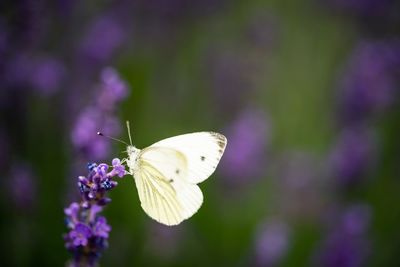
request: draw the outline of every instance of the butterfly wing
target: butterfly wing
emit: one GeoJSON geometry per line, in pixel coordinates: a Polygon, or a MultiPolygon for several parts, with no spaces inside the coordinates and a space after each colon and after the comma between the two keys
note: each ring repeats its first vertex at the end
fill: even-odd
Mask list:
{"type": "Polygon", "coordinates": [[[198,132],[194,133],[186,134],[165,139],[153,144],[148,148],[169,148],[179,152],[185,157],[187,164],[187,171],[186,180],[191,183],[196,184],[206,180],[215,170],[224,152],[227,142],[226,137],[221,134],[213,132],[198,132]]]}
{"type": "Polygon", "coordinates": [[[201,191],[197,185],[189,183],[184,179],[187,172],[187,165],[185,157],[179,152],[169,148],[149,148],[143,150],[141,154],[138,171],[134,175],[137,188],[142,207],[149,216],[159,222],[168,225],[176,225],[193,215],[200,207],[203,201],[203,196],[201,191]]]}

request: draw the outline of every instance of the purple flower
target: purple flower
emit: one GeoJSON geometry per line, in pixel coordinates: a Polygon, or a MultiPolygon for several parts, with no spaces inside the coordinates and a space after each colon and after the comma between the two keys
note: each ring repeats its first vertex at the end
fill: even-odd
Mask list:
{"type": "Polygon", "coordinates": [[[127,94],[127,86],[119,77],[114,69],[108,68],[103,71],[102,78],[102,83],[98,86],[99,90],[96,95],[94,103],[86,107],[78,116],[71,133],[71,141],[79,153],[86,159],[94,159],[96,160],[105,158],[110,150],[110,141],[98,136],[95,134],[100,130],[110,136],[115,136],[119,134],[120,130],[120,124],[114,113],[114,110],[119,101],[121,101],[127,94]]]}
{"type": "Polygon", "coordinates": [[[111,227],[107,224],[106,219],[105,217],[101,216],[100,218],[99,216],[93,228],[93,233],[94,235],[99,237],[108,238],[109,236],[109,232],[111,231],[111,227]]]}
{"type": "Polygon", "coordinates": [[[233,185],[235,184],[248,183],[249,179],[259,176],[265,169],[265,161],[267,146],[269,144],[270,132],[269,120],[265,114],[259,110],[245,110],[233,123],[229,128],[227,132],[227,137],[229,141],[229,147],[228,145],[221,163],[221,169],[226,181],[233,185]]]}
{"type": "Polygon", "coordinates": [[[96,159],[105,157],[108,153],[109,149],[109,144],[102,139],[96,137],[94,133],[97,132],[100,126],[101,120],[100,112],[94,108],[88,108],[82,112],[78,118],[72,131],[71,137],[73,145],[83,154],[89,157],[91,156],[96,159]]]}
{"type": "Polygon", "coordinates": [[[27,164],[23,163],[19,163],[11,168],[9,180],[10,186],[11,199],[18,208],[22,210],[27,211],[31,210],[35,203],[36,191],[35,178],[32,169],[27,164]]]}
{"type": "Polygon", "coordinates": [[[123,43],[125,34],[123,29],[121,26],[114,18],[105,16],[107,17],[101,17],[96,20],[92,23],[87,31],[86,35],[83,40],[81,46],[82,55],[86,58],[96,63],[108,61],[114,53],[117,48],[123,43]]]}
{"type": "Polygon", "coordinates": [[[65,76],[65,67],[61,62],[49,56],[36,57],[30,54],[21,52],[11,59],[6,70],[4,79],[8,88],[25,89],[30,88],[35,90],[44,96],[49,96],[58,91],[65,76]]]}
{"type": "Polygon", "coordinates": [[[39,43],[43,40],[44,34],[48,25],[47,20],[49,16],[46,7],[45,2],[40,1],[38,2],[34,2],[27,0],[22,0],[18,1],[12,1],[14,6],[14,10],[16,11],[14,15],[18,22],[19,23],[14,23],[15,28],[14,29],[16,36],[15,38],[18,45],[26,48],[30,48],[39,43]]]}
{"type": "Polygon", "coordinates": [[[372,213],[371,209],[368,205],[362,204],[356,204],[351,206],[346,210],[343,213],[341,217],[340,226],[343,230],[345,232],[353,236],[359,236],[364,235],[367,231],[369,227],[371,220],[372,213]]]}
{"type": "Polygon", "coordinates": [[[32,56],[31,56],[26,53],[21,52],[14,56],[9,62],[6,71],[5,69],[4,80],[8,88],[18,89],[28,87],[32,71],[34,67],[32,56]]]}
{"type": "Polygon", "coordinates": [[[103,70],[101,74],[102,81],[102,85],[101,90],[97,98],[97,105],[104,110],[113,109],[117,103],[126,97],[128,93],[128,88],[125,82],[121,79],[116,71],[112,68],[108,67],[103,70]]]}
{"type": "Polygon", "coordinates": [[[210,73],[206,75],[211,77],[211,86],[214,88],[216,101],[221,104],[219,106],[223,109],[225,113],[236,113],[243,104],[243,103],[253,91],[253,82],[248,71],[254,68],[246,61],[244,56],[240,57],[237,53],[229,52],[221,52],[217,50],[210,52],[209,61],[206,65],[212,67],[205,70],[210,73]]]}
{"type": "Polygon", "coordinates": [[[6,25],[2,19],[0,19],[0,55],[3,56],[3,54],[7,51],[9,43],[9,38],[6,25]]]}
{"type": "Polygon", "coordinates": [[[64,209],[65,216],[66,214],[72,221],[74,223],[78,222],[78,214],[80,207],[78,203],[74,202],[72,203],[71,203],[69,207],[64,209]]]}
{"type": "MultiPolygon", "coordinates": [[[[92,163],[87,165],[90,171],[88,177],[80,176],[78,178],[78,186],[84,200],[87,201],[96,201],[97,205],[103,206],[109,202],[108,198],[104,198],[104,194],[108,191],[115,187],[118,183],[110,179],[119,173],[114,169],[107,173],[109,168],[107,164],[103,163],[99,165],[92,163]]],[[[121,168],[119,165],[116,167],[121,168]]]]}
{"type": "Polygon", "coordinates": [[[117,158],[113,159],[112,162],[113,170],[120,178],[126,175],[126,173],[125,166],[121,164],[121,161],[117,158]]]}
{"type": "Polygon", "coordinates": [[[103,206],[95,204],[92,204],[90,208],[89,222],[90,220],[91,222],[95,221],[95,219],[98,213],[99,213],[103,210],[103,206]]]}
{"type": "Polygon", "coordinates": [[[277,158],[275,164],[276,170],[273,169],[271,177],[275,187],[271,192],[271,196],[277,204],[276,208],[287,218],[294,220],[319,220],[322,214],[324,214],[326,206],[329,201],[330,188],[326,186],[328,176],[326,172],[325,161],[318,156],[306,151],[289,151],[277,158]]]}
{"type": "Polygon", "coordinates": [[[392,7],[393,0],[327,0],[329,5],[345,11],[351,12],[356,15],[365,16],[382,16],[389,13],[391,5],[392,7]]]}
{"type": "Polygon", "coordinates": [[[317,255],[317,266],[336,267],[336,266],[351,267],[357,267],[364,266],[367,261],[370,249],[367,234],[371,218],[371,211],[368,205],[352,205],[341,213],[337,215],[336,219],[331,222],[332,226],[326,238],[321,245],[317,255]]]}
{"type": "Polygon", "coordinates": [[[8,162],[10,158],[10,146],[7,135],[1,125],[0,127],[0,168],[5,168],[8,164],[8,162]]]}
{"type": "Polygon", "coordinates": [[[62,63],[55,59],[51,58],[43,58],[34,63],[34,68],[32,69],[30,81],[34,88],[44,95],[48,95],[52,94],[60,89],[61,83],[65,75],[65,69],[62,63]]]}
{"type": "Polygon", "coordinates": [[[290,238],[289,227],[284,222],[273,221],[266,224],[262,226],[257,235],[256,247],[255,256],[256,266],[275,266],[284,256],[287,252],[289,245],[289,236],[290,238]]]}
{"type": "Polygon", "coordinates": [[[248,23],[247,29],[245,33],[246,37],[249,37],[250,45],[258,47],[262,49],[264,53],[271,49],[276,43],[280,30],[279,24],[278,17],[274,16],[274,15],[264,11],[262,11],[255,14],[250,19],[248,23]]]}
{"type": "Polygon", "coordinates": [[[86,246],[88,243],[88,239],[92,236],[92,232],[91,228],[86,225],[82,223],[77,223],[74,229],[70,231],[69,236],[71,239],[75,247],[82,246],[86,246]]]}
{"type": "MultiPolygon", "coordinates": [[[[111,226],[107,224],[106,218],[98,215],[111,200],[105,194],[114,188],[118,184],[111,178],[120,174],[119,171],[111,170],[108,165],[103,163],[98,165],[94,163],[89,163],[88,168],[89,172],[87,176],[79,176],[77,185],[81,194],[81,203],[72,202],[69,207],[64,210],[66,217],[66,225],[70,230],[68,234],[64,235],[65,245],[68,250],[74,253],[74,260],[73,264],[80,267],[82,262],[92,262],[90,266],[94,266],[103,251],[108,245],[107,239],[111,230],[111,226]]],[[[121,163],[119,159],[114,159],[112,164],[118,168],[121,168],[121,163]]]]}
{"type": "Polygon", "coordinates": [[[398,75],[400,71],[400,42],[371,42],[363,41],[355,48],[346,68],[339,89],[339,107],[341,114],[341,120],[345,123],[352,123],[362,121],[369,116],[386,109],[393,101],[397,89],[398,75]]]}
{"type": "Polygon", "coordinates": [[[340,185],[353,185],[359,182],[362,177],[370,170],[376,157],[376,143],[371,133],[362,128],[355,129],[344,129],[339,135],[330,157],[330,162],[332,170],[340,185]]]}
{"type": "Polygon", "coordinates": [[[95,172],[97,173],[100,178],[104,179],[106,178],[106,174],[108,169],[108,165],[103,163],[99,165],[98,165],[94,171],[95,172]]]}
{"type": "Polygon", "coordinates": [[[221,8],[226,1],[222,0],[213,1],[209,0],[198,1],[198,0],[188,2],[184,0],[173,0],[169,1],[161,0],[149,0],[147,1],[138,1],[136,5],[135,4],[135,9],[138,10],[139,14],[146,14],[148,18],[160,21],[160,27],[164,27],[163,30],[167,26],[165,25],[170,25],[169,21],[178,21],[183,19],[188,20],[195,18],[199,16],[204,16],[214,12],[221,9],[221,8]]]}

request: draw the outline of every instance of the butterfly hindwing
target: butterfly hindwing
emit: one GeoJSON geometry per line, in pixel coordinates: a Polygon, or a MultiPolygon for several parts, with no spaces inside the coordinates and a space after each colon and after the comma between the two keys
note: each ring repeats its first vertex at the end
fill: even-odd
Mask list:
{"type": "Polygon", "coordinates": [[[187,165],[185,157],[179,152],[170,148],[152,148],[150,147],[143,150],[141,154],[138,171],[135,174],[135,180],[139,195],[142,207],[149,216],[161,223],[168,225],[175,225],[192,216],[200,207],[203,201],[203,196],[201,191],[197,185],[189,183],[185,179],[187,172],[187,165]]]}
{"type": "Polygon", "coordinates": [[[187,162],[187,174],[186,178],[188,182],[196,184],[201,182],[208,178],[215,170],[224,152],[228,140],[222,134],[211,132],[198,132],[194,133],[186,134],[164,139],[150,146],[149,148],[169,148],[179,152],[183,155],[187,162]]]}
{"type": "Polygon", "coordinates": [[[175,225],[180,223],[183,219],[183,215],[182,208],[176,196],[176,192],[169,183],[165,181],[151,170],[152,167],[146,167],[137,173],[137,177],[135,180],[142,208],[150,217],[161,223],[168,225],[175,225]]]}

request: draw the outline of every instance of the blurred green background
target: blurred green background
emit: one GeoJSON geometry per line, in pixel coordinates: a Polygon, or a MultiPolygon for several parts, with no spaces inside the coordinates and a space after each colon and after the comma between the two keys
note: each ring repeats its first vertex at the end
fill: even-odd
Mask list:
{"type": "Polygon", "coordinates": [[[216,131],[228,136],[228,147],[216,173],[200,185],[204,195],[203,206],[192,218],[175,227],[162,226],[148,217],[141,208],[132,176],[125,176],[110,194],[112,201],[104,212],[111,227],[109,246],[100,259],[101,266],[399,266],[400,233],[398,226],[400,221],[399,138],[400,128],[398,95],[400,74],[399,5],[397,1],[360,0],[268,1],[185,1],[181,0],[121,1],[18,1],[0,3],[0,108],[0,160],[3,168],[1,218],[1,266],[62,266],[71,256],[64,247],[62,234],[66,232],[63,209],[72,201],[80,201],[75,177],[87,174],[86,162],[110,163],[114,157],[124,158],[125,146],[96,136],[98,130],[126,141],[125,119],[131,121],[134,146],[142,148],[167,137],[194,131],[216,131]],[[120,97],[111,101],[113,92],[107,73],[125,90],[120,97]]]}

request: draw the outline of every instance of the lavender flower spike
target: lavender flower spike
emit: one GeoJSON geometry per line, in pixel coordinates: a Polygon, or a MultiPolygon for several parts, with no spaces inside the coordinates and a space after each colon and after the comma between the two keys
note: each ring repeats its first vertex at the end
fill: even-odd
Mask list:
{"type": "Polygon", "coordinates": [[[98,165],[94,163],[88,163],[89,174],[86,176],[79,176],[77,185],[81,195],[81,200],[79,203],[75,202],[71,203],[64,211],[66,217],[65,221],[69,232],[64,235],[65,245],[68,250],[73,253],[74,259],[70,262],[70,266],[95,266],[102,252],[108,245],[107,241],[111,230],[111,226],[107,224],[106,217],[98,215],[111,200],[105,194],[114,188],[118,184],[111,179],[116,176],[121,177],[126,174],[125,168],[119,159],[113,159],[112,163],[112,167],[103,163],[98,165]]]}

